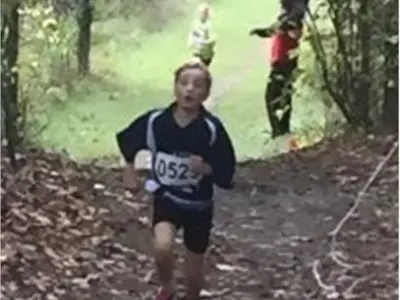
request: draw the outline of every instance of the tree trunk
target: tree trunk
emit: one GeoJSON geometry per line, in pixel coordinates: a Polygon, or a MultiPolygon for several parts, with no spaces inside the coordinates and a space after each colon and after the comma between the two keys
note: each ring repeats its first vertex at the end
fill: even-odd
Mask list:
{"type": "Polygon", "coordinates": [[[15,149],[19,140],[18,133],[18,119],[19,115],[18,104],[18,74],[17,63],[19,51],[19,24],[18,3],[6,13],[2,13],[1,40],[2,63],[1,67],[1,97],[2,109],[4,116],[5,136],[7,140],[8,150],[8,155],[13,166],[16,167],[15,149]]]}
{"type": "Polygon", "coordinates": [[[361,70],[358,77],[359,77],[358,83],[357,92],[355,96],[356,100],[356,104],[355,106],[356,112],[362,125],[367,128],[371,126],[371,121],[369,116],[370,96],[370,87],[371,77],[370,58],[371,24],[371,19],[368,15],[370,6],[369,4],[369,0],[360,0],[359,18],[359,25],[358,23],[359,31],[360,46],[361,58],[361,70]]]}
{"type": "MultiPolygon", "coordinates": [[[[398,132],[399,113],[398,108],[399,103],[398,92],[398,43],[390,40],[384,44],[385,61],[384,68],[385,72],[384,91],[384,99],[382,111],[383,125],[388,129],[398,132]]],[[[397,36],[398,20],[398,9],[392,6],[393,10],[389,9],[392,7],[388,7],[389,11],[388,12],[385,17],[385,32],[390,37],[397,36]]]]}
{"type": "Polygon", "coordinates": [[[383,122],[385,127],[395,132],[398,132],[399,113],[398,108],[399,110],[398,101],[399,103],[398,94],[398,82],[394,83],[392,87],[388,86],[385,90],[385,97],[383,107],[383,122]]]}
{"type": "Polygon", "coordinates": [[[77,20],[79,31],[78,35],[77,50],[78,73],[84,76],[88,74],[90,70],[90,60],[91,38],[91,26],[93,18],[93,9],[90,0],[79,0],[80,2],[77,13],[77,20]]]}

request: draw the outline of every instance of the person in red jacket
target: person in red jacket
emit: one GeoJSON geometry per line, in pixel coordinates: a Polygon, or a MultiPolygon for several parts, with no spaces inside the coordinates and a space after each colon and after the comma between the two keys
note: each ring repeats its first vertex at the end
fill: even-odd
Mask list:
{"type": "MultiPolygon", "coordinates": [[[[290,120],[292,107],[293,75],[298,63],[298,52],[299,42],[302,32],[302,23],[298,22],[285,22],[280,27],[279,31],[272,36],[271,41],[271,51],[270,56],[271,70],[268,79],[265,95],[266,106],[270,124],[272,129],[272,139],[290,132],[290,120]]],[[[263,35],[256,34],[261,37],[263,35]]]]}

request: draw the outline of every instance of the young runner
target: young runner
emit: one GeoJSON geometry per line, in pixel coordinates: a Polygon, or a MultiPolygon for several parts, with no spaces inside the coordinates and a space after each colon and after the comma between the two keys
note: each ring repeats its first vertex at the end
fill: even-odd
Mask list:
{"type": "Polygon", "coordinates": [[[153,227],[156,264],[161,284],[156,300],[172,300],[174,296],[173,274],[173,254],[172,250],[176,231],[183,227],[185,244],[187,251],[186,262],[187,300],[197,300],[204,281],[203,266],[204,255],[208,246],[213,217],[213,183],[226,190],[233,187],[232,181],[236,162],[234,150],[230,139],[221,121],[206,110],[202,104],[209,94],[212,80],[208,69],[201,63],[186,63],[175,72],[175,100],[168,108],[149,111],[135,119],[129,126],[117,134],[117,141],[121,152],[127,163],[124,173],[124,180],[127,187],[134,189],[139,188],[139,180],[133,164],[136,153],[142,149],[149,149],[153,153],[152,172],[151,179],[146,182],[146,189],[154,194],[153,227]]]}
{"type": "Polygon", "coordinates": [[[198,15],[196,15],[196,19],[194,20],[192,29],[189,34],[188,43],[194,57],[198,59],[202,62],[207,66],[211,65],[215,52],[215,43],[216,41],[212,31],[211,12],[211,8],[206,4],[204,3],[199,6],[198,11],[198,15]]]}

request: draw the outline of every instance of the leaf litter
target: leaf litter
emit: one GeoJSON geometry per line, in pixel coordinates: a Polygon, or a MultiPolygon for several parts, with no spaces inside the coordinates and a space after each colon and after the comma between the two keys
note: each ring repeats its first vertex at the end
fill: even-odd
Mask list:
{"type": "MultiPolygon", "coordinates": [[[[264,161],[249,161],[239,165],[236,181],[238,187],[232,192],[217,191],[215,226],[207,262],[207,286],[202,292],[203,298],[249,300],[272,299],[397,299],[398,223],[398,162],[397,155],[390,158],[367,192],[365,200],[340,231],[335,252],[330,251],[329,233],[347,212],[375,167],[388,151],[395,140],[393,136],[368,136],[353,134],[264,161]]],[[[130,194],[122,189],[120,170],[89,164],[78,164],[63,156],[38,150],[30,150],[19,154],[19,169],[14,173],[6,157],[2,157],[1,192],[1,299],[152,299],[157,280],[153,266],[150,224],[151,200],[145,193],[130,194]]],[[[177,274],[179,291],[183,288],[184,277],[180,270],[177,274]]],[[[180,268],[183,260],[181,243],[176,254],[180,268]]]]}

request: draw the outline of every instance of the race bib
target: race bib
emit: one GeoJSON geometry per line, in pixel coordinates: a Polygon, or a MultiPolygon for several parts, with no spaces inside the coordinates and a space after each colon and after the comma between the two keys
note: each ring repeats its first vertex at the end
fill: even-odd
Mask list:
{"type": "Polygon", "coordinates": [[[176,155],[172,155],[160,152],[156,154],[154,165],[154,170],[158,179],[161,184],[168,186],[184,186],[197,185],[201,179],[201,175],[195,174],[190,171],[189,166],[189,157],[180,157],[176,155]]]}

